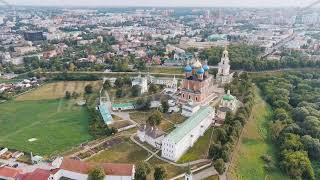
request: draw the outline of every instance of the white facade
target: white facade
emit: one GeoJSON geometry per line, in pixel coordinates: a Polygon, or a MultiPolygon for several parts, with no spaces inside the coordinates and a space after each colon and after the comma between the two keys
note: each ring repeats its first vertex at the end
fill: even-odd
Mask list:
{"type": "MultiPolygon", "coordinates": [[[[59,180],[63,177],[72,179],[81,180],[86,180],[88,179],[88,175],[86,174],[79,173],[66,170],[61,169],[56,173],[52,175],[47,179],[50,180],[59,180]]],[[[104,179],[105,180],[131,180],[134,179],[130,176],[118,176],[106,175],[104,179]]]]}
{"type": "Polygon", "coordinates": [[[225,84],[229,83],[233,80],[232,79],[233,74],[230,74],[230,66],[229,62],[230,62],[227,49],[225,47],[225,49],[222,56],[220,63],[218,65],[218,71],[216,79],[218,83],[222,85],[225,84]]]}
{"type": "Polygon", "coordinates": [[[202,108],[195,114],[183,123],[177,128],[164,138],[162,142],[162,157],[174,161],[178,161],[181,156],[190,148],[192,147],[199,137],[203,136],[206,131],[211,125],[215,116],[215,110],[211,106],[207,106],[209,107],[202,108]]]}
{"type": "Polygon", "coordinates": [[[159,131],[155,129],[155,130],[153,128],[156,128],[154,127],[150,127],[148,128],[152,128],[151,130],[149,129],[148,130],[145,124],[143,128],[138,129],[137,134],[138,137],[141,142],[145,142],[152,146],[153,147],[159,149],[161,149],[162,141],[164,137],[164,133],[162,132],[152,132],[154,131],[159,131]]]}
{"type": "Polygon", "coordinates": [[[133,79],[132,83],[132,87],[136,85],[140,87],[141,90],[140,93],[141,94],[148,92],[148,81],[146,77],[141,77],[141,76],[140,74],[137,78],[133,79]]]}

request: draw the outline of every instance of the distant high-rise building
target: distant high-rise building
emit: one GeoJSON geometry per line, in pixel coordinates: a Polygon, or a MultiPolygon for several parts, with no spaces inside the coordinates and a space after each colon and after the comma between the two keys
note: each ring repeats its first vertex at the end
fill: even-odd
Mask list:
{"type": "Polygon", "coordinates": [[[39,32],[39,31],[37,32],[25,32],[24,35],[24,39],[27,41],[40,41],[45,40],[45,38],[43,34],[43,32],[39,32]]]}
{"type": "Polygon", "coordinates": [[[2,16],[0,16],[0,25],[4,23],[4,17],[2,16]]]}

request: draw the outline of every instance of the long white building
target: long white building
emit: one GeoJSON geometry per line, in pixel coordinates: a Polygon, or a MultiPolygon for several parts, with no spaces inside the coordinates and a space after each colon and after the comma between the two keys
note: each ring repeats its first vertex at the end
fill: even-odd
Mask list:
{"type": "Polygon", "coordinates": [[[202,107],[198,112],[194,114],[183,123],[177,128],[165,137],[162,142],[162,157],[174,161],[178,161],[181,156],[190,148],[192,147],[199,137],[203,136],[206,131],[210,126],[213,122],[215,115],[215,109],[210,106],[206,107],[202,107]]]}

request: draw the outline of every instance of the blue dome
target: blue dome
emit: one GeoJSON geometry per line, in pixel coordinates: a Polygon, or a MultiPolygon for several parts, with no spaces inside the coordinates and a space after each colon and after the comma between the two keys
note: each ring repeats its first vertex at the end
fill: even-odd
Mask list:
{"type": "Polygon", "coordinates": [[[209,66],[208,65],[204,65],[203,69],[205,70],[203,71],[208,71],[209,70],[209,66]]]}
{"type": "Polygon", "coordinates": [[[201,69],[198,69],[197,74],[204,74],[204,72],[205,72],[203,68],[199,68],[201,69]]]}
{"type": "Polygon", "coordinates": [[[184,69],[185,72],[192,72],[192,69],[190,65],[187,65],[184,69]]]}

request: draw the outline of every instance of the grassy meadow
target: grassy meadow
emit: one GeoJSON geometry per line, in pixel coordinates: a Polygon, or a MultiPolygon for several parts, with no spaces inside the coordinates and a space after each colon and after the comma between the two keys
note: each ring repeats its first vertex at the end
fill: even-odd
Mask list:
{"type": "Polygon", "coordinates": [[[247,180],[255,180],[259,179],[272,180],[284,180],[287,178],[277,168],[271,172],[267,172],[264,168],[264,162],[261,158],[261,156],[266,154],[272,157],[273,161],[276,162],[275,153],[275,148],[273,144],[267,138],[267,123],[269,118],[271,114],[271,109],[261,97],[257,90],[256,92],[255,105],[254,105],[251,117],[245,126],[241,137],[239,146],[235,148],[235,153],[228,172],[228,176],[230,179],[247,180]]]}
{"type": "Polygon", "coordinates": [[[55,154],[59,152],[67,150],[72,147],[93,138],[88,134],[88,123],[90,116],[85,107],[74,106],[71,101],[61,100],[38,100],[36,101],[10,101],[0,105],[0,122],[1,126],[0,137],[0,147],[6,147],[10,148],[47,156],[55,154]],[[27,141],[32,138],[34,138],[38,140],[31,142],[27,141]]]}
{"type": "Polygon", "coordinates": [[[98,90],[101,86],[101,82],[95,81],[70,81],[49,83],[22,95],[11,101],[0,104],[0,147],[5,147],[22,151],[31,152],[45,156],[49,156],[57,154],[67,150],[82,143],[94,139],[89,133],[89,125],[90,115],[86,108],[86,107],[75,106],[76,100],[67,100],[63,98],[65,95],[65,91],[84,93],[84,87],[88,84],[93,84],[94,90],[98,90]],[[28,140],[33,139],[33,141],[28,140]]]}
{"type": "Polygon", "coordinates": [[[86,85],[90,84],[92,85],[94,90],[97,91],[101,88],[102,84],[102,81],[59,81],[61,82],[57,82],[45,84],[39,88],[38,88],[20,96],[19,96],[15,99],[16,101],[35,100],[40,100],[55,99],[62,98],[65,96],[65,92],[67,91],[72,92],[70,93],[75,92],[83,94],[84,93],[84,89],[86,85]]]}

